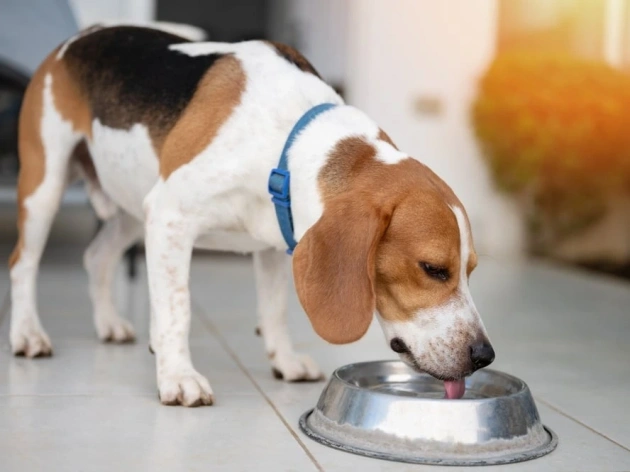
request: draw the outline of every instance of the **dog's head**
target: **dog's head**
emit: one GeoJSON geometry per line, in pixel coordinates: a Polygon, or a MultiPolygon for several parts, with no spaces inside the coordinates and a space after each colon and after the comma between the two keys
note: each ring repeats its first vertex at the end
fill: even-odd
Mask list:
{"type": "Polygon", "coordinates": [[[389,345],[405,362],[446,382],[447,397],[460,397],[463,393],[463,377],[491,363],[495,356],[469,291],[468,278],[477,263],[469,222],[464,208],[448,186],[427,167],[408,157],[388,164],[379,158],[379,147],[359,138],[349,138],[339,143],[319,177],[324,208],[321,218],[304,234],[294,253],[294,277],[299,298],[316,332],[327,341],[338,344],[351,342],[363,337],[376,311],[389,345]]]}

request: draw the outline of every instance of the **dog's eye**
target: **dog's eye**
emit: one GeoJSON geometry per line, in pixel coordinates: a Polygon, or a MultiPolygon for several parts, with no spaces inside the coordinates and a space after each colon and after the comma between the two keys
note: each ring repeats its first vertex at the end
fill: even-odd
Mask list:
{"type": "Polygon", "coordinates": [[[447,269],[442,267],[435,266],[427,263],[421,262],[420,266],[428,276],[437,280],[443,281],[447,281],[449,278],[449,273],[447,269]]]}

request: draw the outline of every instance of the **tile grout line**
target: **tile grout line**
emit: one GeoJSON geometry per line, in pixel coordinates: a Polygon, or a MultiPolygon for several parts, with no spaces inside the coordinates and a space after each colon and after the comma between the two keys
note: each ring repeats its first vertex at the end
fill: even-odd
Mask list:
{"type": "Polygon", "coordinates": [[[10,397],[14,398],[18,397],[22,398],[27,397],[50,398],[67,398],[84,397],[104,399],[111,398],[155,398],[155,395],[142,393],[138,394],[128,394],[124,393],[118,394],[83,393],[11,393],[5,394],[0,394],[0,398],[10,397]]]}
{"type": "Polygon", "coordinates": [[[236,354],[231,348],[223,336],[213,323],[203,314],[204,312],[195,302],[191,300],[191,304],[195,306],[196,310],[200,313],[199,317],[203,325],[220,344],[237,365],[239,368],[250,381],[258,392],[262,395],[265,400],[308,457],[320,472],[324,472],[323,468],[293,429],[285,418],[242,363],[236,354]]]}
{"type": "Polygon", "coordinates": [[[549,408],[585,428],[599,436],[600,436],[627,451],[630,452],[630,447],[628,447],[611,438],[605,434],[597,430],[565,412],[558,407],[551,403],[539,397],[536,397],[536,401],[540,402],[549,408]]]}

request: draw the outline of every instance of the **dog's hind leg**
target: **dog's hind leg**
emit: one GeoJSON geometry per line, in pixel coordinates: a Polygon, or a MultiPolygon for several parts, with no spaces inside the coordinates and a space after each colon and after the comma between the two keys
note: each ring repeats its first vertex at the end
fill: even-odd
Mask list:
{"type": "Polygon", "coordinates": [[[52,350],[50,341],[39,320],[36,299],[36,282],[40,260],[55,215],[58,209],[69,175],[69,164],[72,151],[82,136],[73,130],[73,126],[62,118],[55,107],[52,89],[52,75],[41,68],[33,79],[25,95],[20,118],[19,137],[20,171],[18,185],[18,242],[10,258],[11,290],[11,313],[10,342],[14,354],[32,357],[51,355],[52,350]]]}
{"type": "Polygon", "coordinates": [[[106,221],[86,251],[84,257],[84,264],[89,276],[89,290],[94,312],[94,321],[97,334],[102,341],[120,343],[133,341],[135,337],[133,329],[130,323],[118,315],[112,293],[112,286],[116,268],[125,250],[142,236],[143,230],[141,223],[121,209],[114,216],[106,221]]]}
{"type": "Polygon", "coordinates": [[[289,266],[289,259],[285,253],[270,249],[254,253],[254,264],[258,303],[259,327],[264,340],[266,351],[271,363],[274,375],[287,381],[320,380],[322,375],[317,365],[309,356],[301,354],[295,352],[290,337],[287,324],[287,305],[289,266]]]}
{"type": "Polygon", "coordinates": [[[82,142],[76,148],[73,155],[76,170],[84,181],[89,198],[96,213],[105,222],[85,252],[83,259],[89,278],[89,292],[93,307],[94,322],[98,338],[105,342],[125,343],[134,341],[135,337],[131,324],[117,313],[112,291],[116,267],[126,249],[141,237],[143,232],[141,223],[122,210],[118,208],[101,187],[91,156],[86,144],[82,142]]]}

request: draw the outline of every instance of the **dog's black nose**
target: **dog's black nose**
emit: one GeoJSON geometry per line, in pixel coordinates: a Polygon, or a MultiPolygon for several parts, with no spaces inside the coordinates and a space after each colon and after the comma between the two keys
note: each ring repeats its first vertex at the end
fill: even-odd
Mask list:
{"type": "Polygon", "coordinates": [[[407,353],[409,350],[407,346],[402,339],[401,339],[397,337],[391,340],[390,345],[391,349],[395,352],[400,354],[405,353],[407,353]]]}
{"type": "Polygon", "coordinates": [[[492,363],[495,357],[495,353],[491,345],[488,342],[484,341],[482,342],[478,342],[470,346],[470,357],[475,370],[480,369],[489,365],[492,363]]]}

